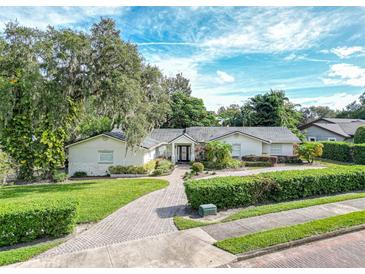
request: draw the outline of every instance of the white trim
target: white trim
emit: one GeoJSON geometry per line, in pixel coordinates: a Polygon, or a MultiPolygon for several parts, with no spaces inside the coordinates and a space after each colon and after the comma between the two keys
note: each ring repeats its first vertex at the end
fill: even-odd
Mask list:
{"type": "Polygon", "coordinates": [[[195,144],[199,143],[193,138],[189,135],[185,133],[183,134],[182,134],[178,136],[170,141],[169,140],[169,144],[174,143],[176,143],[177,140],[182,137],[185,137],[189,139],[195,144]]]}
{"type": "Polygon", "coordinates": [[[308,136],[307,140],[308,138],[308,141],[312,142],[316,142],[317,140],[317,138],[313,136],[308,136]],[[313,139],[315,140],[310,140],[313,139]]]}
{"type": "Polygon", "coordinates": [[[327,140],[330,141],[337,141],[336,137],[328,137],[327,140]]]}

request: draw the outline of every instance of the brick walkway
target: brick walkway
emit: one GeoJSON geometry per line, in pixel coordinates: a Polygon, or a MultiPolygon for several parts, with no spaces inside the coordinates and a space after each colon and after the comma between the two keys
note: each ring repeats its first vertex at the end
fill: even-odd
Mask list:
{"type": "Polygon", "coordinates": [[[170,184],[167,188],[150,193],[132,202],[121,208],[98,223],[88,230],[57,247],[48,251],[40,256],[47,256],[79,251],[91,248],[100,247],[132,240],[140,239],[165,233],[177,231],[172,218],[175,215],[184,214],[187,201],[184,190],[183,181],[182,177],[189,167],[187,166],[178,166],[171,175],[162,178],[168,180],[170,184]]]}
{"type": "Polygon", "coordinates": [[[240,236],[274,228],[308,222],[314,220],[321,219],[337,215],[363,210],[365,210],[365,198],[361,198],[357,199],[339,202],[296,209],[247,218],[231,222],[210,225],[201,228],[217,241],[228,238],[240,236]]]}
{"type": "Polygon", "coordinates": [[[360,231],[331,238],[292,248],[278,252],[258,257],[235,263],[228,265],[231,267],[248,267],[281,268],[324,268],[365,267],[365,231],[360,231]]]}

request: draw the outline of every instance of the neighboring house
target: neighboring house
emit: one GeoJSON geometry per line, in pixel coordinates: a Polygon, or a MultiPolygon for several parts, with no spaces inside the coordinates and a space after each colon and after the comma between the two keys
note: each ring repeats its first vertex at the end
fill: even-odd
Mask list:
{"type": "Polygon", "coordinates": [[[357,119],[330,118],[329,118],[321,118],[301,126],[299,128],[306,137],[307,141],[342,141],[353,142],[353,138],[357,128],[361,126],[365,126],[365,120],[357,119]]]}
{"type": "Polygon", "coordinates": [[[92,137],[74,143],[67,146],[68,151],[69,169],[69,175],[73,175],[77,171],[85,171],[89,175],[105,175],[109,166],[114,165],[142,165],[149,161],[158,157],[165,157],[169,159],[173,162],[186,162],[193,161],[199,157],[205,143],[215,140],[232,145],[232,156],[240,158],[245,155],[275,155],[292,156],[294,152],[293,145],[301,141],[288,129],[283,127],[192,127],[184,129],[154,129],[143,141],[140,146],[127,150],[126,141],[125,137],[121,131],[117,130],[92,137]]]}

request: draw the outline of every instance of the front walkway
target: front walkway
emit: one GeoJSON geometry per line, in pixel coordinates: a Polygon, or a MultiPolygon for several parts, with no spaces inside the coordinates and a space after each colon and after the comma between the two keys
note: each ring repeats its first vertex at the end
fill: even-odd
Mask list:
{"type": "Polygon", "coordinates": [[[187,166],[178,166],[171,175],[161,178],[169,181],[169,187],[156,191],[143,196],[121,208],[98,223],[88,230],[55,248],[48,251],[40,256],[46,256],[74,252],[97,247],[119,243],[132,240],[140,239],[165,233],[178,231],[173,222],[173,216],[184,214],[187,201],[184,190],[183,181],[182,177],[189,167],[187,166]]]}
{"type": "Polygon", "coordinates": [[[274,213],[267,214],[259,216],[241,219],[236,221],[209,225],[201,228],[217,241],[228,238],[235,237],[284,226],[289,226],[334,216],[358,211],[365,210],[365,198],[360,198],[358,199],[350,200],[339,202],[313,206],[304,208],[296,209],[274,213]]]}

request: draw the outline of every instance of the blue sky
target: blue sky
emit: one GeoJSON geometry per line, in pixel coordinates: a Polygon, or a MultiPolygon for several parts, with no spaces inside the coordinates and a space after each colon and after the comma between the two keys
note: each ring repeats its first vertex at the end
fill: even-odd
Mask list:
{"type": "Polygon", "coordinates": [[[365,81],[365,7],[359,7],[64,7],[0,7],[0,22],[2,26],[10,20],[17,20],[20,24],[44,29],[48,24],[58,28],[67,27],[87,31],[91,24],[98,21],[101,16],[114,18],[121,32],[122,38],[137,44],[142,54],[147,61],[158,66],[169,76],[180,72],[192,81],[193,95],[202,98],[209,109],[214,110],[220,106],[235,103],[240,104],[249,97],[273,89],[284,89],[291,100],[304,106],[315,105],[325,105],[339,109],[356,99],[364,91],[365,81]]]}

